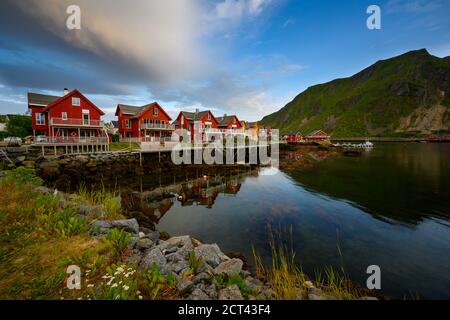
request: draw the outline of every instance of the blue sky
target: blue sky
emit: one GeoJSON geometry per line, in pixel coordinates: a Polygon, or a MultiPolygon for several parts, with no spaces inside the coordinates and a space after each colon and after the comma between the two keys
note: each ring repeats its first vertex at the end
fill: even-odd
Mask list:
{"type": "Polygon", "coordinates": [[[7,0],[0,3],[0,113],[23,113],[27,110],[26,95],[28,91],[60,95],[64,87],[77,88],[108,113],[106,119],[111,120],[117,103],[142,105],[157,100],[174,116],[181,110],[209,108],[217,114],[237,114],[240,118],[253,121],[278,110],[309,86],[352,75],[380,59],[388,58],[411,50],[426,48],[431,54],[442,57],[450,55],[450,0],[391,0],[381,1],[347,0],[338,1],[310,0],[176,0],[160,1],[136,0],[132,2],[116,0],[40,0],[18,1],[7,0]],[[73,31],[66,28],[66,7],[71,4],[79,5],[82,13],[81,30],[73,31]],[[373,4],[381,7],[382,30],[370,30],[366,27],[367,7],[373,4]]]}

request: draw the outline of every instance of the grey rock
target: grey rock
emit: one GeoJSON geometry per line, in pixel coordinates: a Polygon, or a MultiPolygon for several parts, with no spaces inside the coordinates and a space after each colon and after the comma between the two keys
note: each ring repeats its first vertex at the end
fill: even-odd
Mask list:
{"type": "Polygon", "coordinates": [[[195,248],[195,253],[197,257],[202,257],[203,260],[207,263],[213,267],[216,267],[222,262],[229,259],[220,249],[217,244],[203,244],[195,248]]]}
{"type": "Polygon", "coordinates": [[[214,272],[214,268],[213,268],[208,264],[204,262],[204,263],[201,264],[198,269],[198,273],[202,273],[213,274],[214,272]]]}
{"type": "Polygon", "coordinates": [[[235,258],[229,260],[227,260],[221,263],[214,269],[214,273],[217,274],[225,274],[229,276],[233,275],[234,274],[238,274],[241,272],[243,265],[243,261],[239,259],[235,258]]]}
{"type": "Polygon", "coordinates": [[[131,232],[137,234],[139,233],[139,225],[136,219],[134,218],[131,219],[117,220],[111,222],[111,225],[115,228],[121,229],[127,231],[127,232],[131,232]]]}
{"type": "Polygon", "coordinates": [[[221,300],[243,300],[243,297],[237,285],[235,284],[232,285],[220,290],[218,299],[221,300]]]}
{"type": "Polygon", "coordinates": [[[259,280],[252,277],[247,277],[244,282],[248,288],[249,288],[252,293],[256,294],[260,293],[261,290],[263,286],[263,283],[259,280]]]}
{"type": "Polygon", "coordinates": [[[195,288],[190,295],[188,299],[191,300],[210,300],[210,297],[202,290],[198,288],[195,288]]]}
{"type": "Polygon", "coordinates": [[[76,207],[78,214],[85,215],[92,214],[97,217],[103,217],[105,214],[105,212],[102,206],[93,206],[82,204],[80,204],[76,207]]]}
{"type": "Polygon", "coordinates": [[[128,244],[128,247],[132,249],[135,248],[136,245],[139,240],[139,237],[138,237],[134,236],[136,237],[131,237],[128,244]]]}
{"type": "Polygon", "coordinates": [[[167,267],[167,263],[166,259],[159,249],[157,248],[153,248],[155,249],[147,250],[150,252],[146,252],[139,265],[140,270],[141,269],[147,269],[153,265],[155,264],[159,269],[159,271],[163,274],[167,274],[168,272],[167,267]]]}
{"type": "Polygon", "coordinates": [[[136,244],[136,248],[140,250],[146,250],[152,247],[154,244],[152,240],[148,238],[144,237],[143,238],[139,238],[136,244]]]}
{"type": "Polygon", "coordinates": [[[49,194],[54,192],[48,188],[44,186],[38,186],[40,187],[36,187],[32,190],[36,193],[41,194],[49,194]]]}
{"type": "Polygon", "coordinates": [[[178,247],[178,253],[184,257],[186,258],[189,254],[189,252],[193,250],[193,246],[191,237],[189,236],[180,236],[178,237],[173,237],[167,240],[168,243],[174,246],[178,247]]]}
{"type": "Polygon", "coordinates": [[[192,289],[194,285],[193,282],[186,279],[181,279],[177,284],[177,288],[181,294],[184,294],[188,292],[192,289]]]}
{"type": "Polygon", "coordinates": [[[166,258],[168,262],[168,269],[173,272],[178,274],[179,273],[183,270],[189,268],[189,264],[187,262],[184,258],[184,257],[177,253],[173,253],[167,256],[166,257],[166,258]]]}
{"type": "Polygon", "coordinates": [[[147,235],[152,232],[152,230],[148,228],[141,226],[140,228],[139,226],[139,231],[142,232],[147,235]]]}
{"type": "Polygon", "coordinates": [[[108,221],[100,220],[96,220],[91,226],[91,227],[94,231],[94,235],[96,233],[103,234],[107,234],[112,227],[111,223],[108,221]]]}
{"type": "Polygon", "coordinates": [[[194,276],[192,280],[195,284],[202,282],[206,282],[211,280],[212,276],[211,275],[204,272],[203,272],[194,276]]]}
{"type": "Polygon", "coordinates": [[[211,299],[217,299],[218,297],[218,293],[217,286],[213,283],[207,287],[205,291],[211,299]]]}
{"type": "Polygon", "coordinates": [[[145,233],[144,234],[141,230],[138,234],[139,238],[144,238],[146,236],[145,233]]]}
{"type": "Polygon", "coordinates": [[[171,246],[173,247],[168,247],[166,250],[165,248],[163,253],[166,255],[172,254],[176,252],[179,249],[175,246],[171,246]]]}
{"type": "Polygon", "coordinates": [[[149,231],[151,232],[146,232],[147,237],[148,237],[154,241],[157,241],[160,237],[160,233],[157,231],[149,231]]]}

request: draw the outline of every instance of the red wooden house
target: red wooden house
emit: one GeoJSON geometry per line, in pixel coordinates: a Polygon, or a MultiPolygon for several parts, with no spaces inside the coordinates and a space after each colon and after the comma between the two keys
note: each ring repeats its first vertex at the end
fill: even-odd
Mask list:
{"type": "Polygon", "coordinates": [[[122,138],[138,138],[144,141],[156,141],[161,138],[171,136],[171,132],[174,130],[174,126],[170,124],[171,118],[167,113],[157,102],[155,102],[140,107],[121,104],[118,105],[115,114],[118,118],[118,129],[119,133],[122,138]]]}
{"type": "Polygon", "coordinates": [[[217,128],[219,123],[210,110],[200,111],[198,109],[194,112],[181,111],[176,119],[173,123],[176,129],[184,129],[189,131],[191,135],[191,139],[194,139],[195,132],[195,128],[198,127],[200,131],[198,134],[201,134],[204,141],[205,136],[204,131],[208,129],[217,128]]]}
{"type": "Polygon", "coordinates": [[[287,133],[282,136],[282,140],[285,141],[289,143],[297,143],[302,141],[303,139],[303,138],[300,132],[290,132],[288,133],[287,133]]]}
{"type": "Polygon", "coordinates": [[[239,120],[236,115],[229,115],[229,116],[225,114],[223,117],[218,117],[216,118],[218,122],[218,128],[223,129],[240,129],[242,128],[242,124],[239,120]]]}
{"type": "Polygon", "coordinates": [[[322,130],[316,130],[312,132],[305,137],[306,141],[312,142],[319,141],[327,141],[331,138],[330,137],[327,133],[322,130]]]}
{"type": "Polygon", "coordinates": [[[64,88],[64,94],[62,97],[32,93],[28,93],[28,108],[31,109],[33,136],[47,136],[48,142],[53,142],[78,141],[82,139],[101,137],[106,137],[101,118],[105,113],[100,109],[76,89],[70,92],[64,88]]]}

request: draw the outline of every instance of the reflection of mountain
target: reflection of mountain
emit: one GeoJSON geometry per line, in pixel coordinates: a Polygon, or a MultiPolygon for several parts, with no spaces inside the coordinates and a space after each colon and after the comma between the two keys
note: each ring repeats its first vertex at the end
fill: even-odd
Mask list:
{"type": "Polygon", "coordinates": [[[340,157],[316,164],[312,169],[306,170],[299,168],[285,172],[306,189],[335,198],[347,200],[378,218],[412,224],[416,224],[430,216],[450,219],[450,209],[448,205],[448,199],[450,199],[450,177],[448,148],[436,146],[417,144],[405,145],[404,144],[377,146],[370,154],[366,154],[363,158],[354,158],[340,157]]]}

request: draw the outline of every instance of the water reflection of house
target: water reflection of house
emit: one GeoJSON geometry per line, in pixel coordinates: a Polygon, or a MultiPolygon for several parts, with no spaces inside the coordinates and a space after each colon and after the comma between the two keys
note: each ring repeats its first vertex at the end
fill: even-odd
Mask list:
{"type": "Polygon", "coordinates": [[[234,195],[238,193],[239,192],[241,187],[241,183],[237,180],[235,179],[233,179],[226,182],[224,192],[226,194],[230,194],[234,195]]]}

